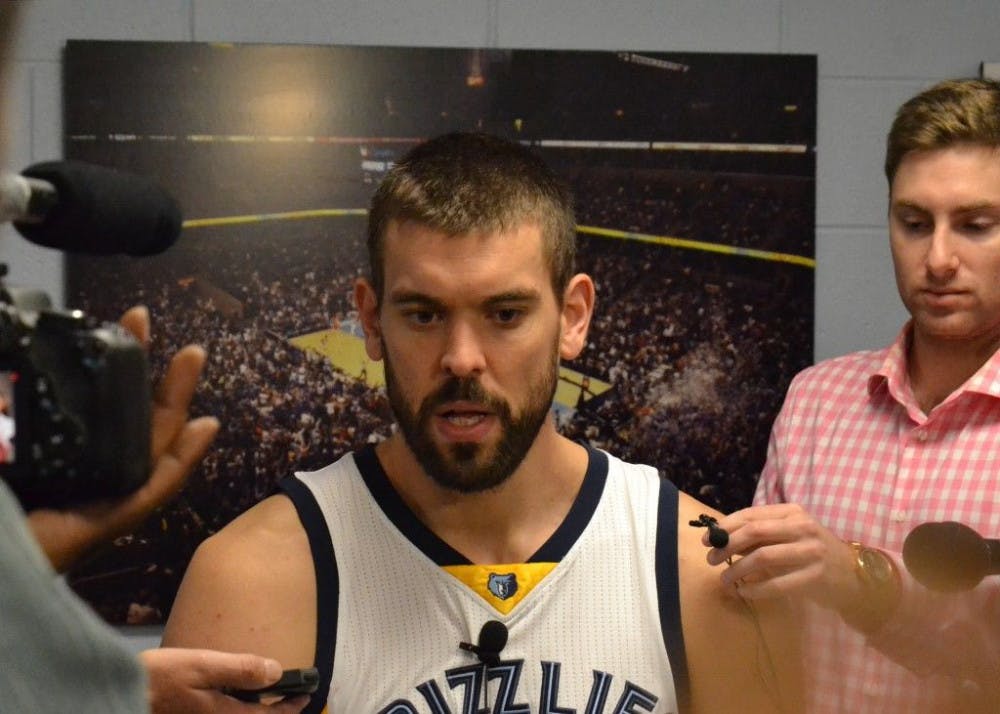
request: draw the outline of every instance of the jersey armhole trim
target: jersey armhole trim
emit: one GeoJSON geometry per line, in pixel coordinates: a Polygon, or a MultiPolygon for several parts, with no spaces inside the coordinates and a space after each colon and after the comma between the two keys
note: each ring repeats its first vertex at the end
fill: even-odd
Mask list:
{"type": "Polygon", "coordinates": [[[315,567],[317,607],[317,626],[314,664],[319,672],[320,684],[316,692],[311,696],[309,704],[302,710],[302,714],[321,714],[327,705],[332,677],[336,639],[339,595],[339,576],[333,544],[323,513],[310,489],[299,478],[289,477],[280,482],[280,488],[292,501],[307,535],[315,567]]]}
{"type": "Polygon", "coordinates": [[[663,638],[669,659],[679,713],[690,712],[690,689],[682,626],[678,562],[678,490],[671,482],[661,476],[658,501],[655,566],[660,620],[663,638]]]}

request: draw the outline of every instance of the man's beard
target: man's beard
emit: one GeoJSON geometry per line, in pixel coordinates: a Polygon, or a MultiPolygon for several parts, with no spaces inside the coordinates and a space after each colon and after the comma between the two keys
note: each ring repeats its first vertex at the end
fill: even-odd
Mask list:
{"type": "Polygon", "coordinates": [[[415,414],[401,391],[384,342],[383,357],[387,393],[391,408],[409,447],[426,473],[441,487],[461,493],[477,493],[498,487],[506,481],[521,463],[549,415],[558,380],[558,365],[554,353],[548,362],[552,365],[528,391],[529,401],[519,414],[513,416],[509,402],[491,394],[474,378],[450,378],[437,390],[424,399],[415,414]],[[457,443],[442,447],[435,443],[431,435],[431,423],[435,410],[443,404],[456,401],[470,402],[481,406],[497,418],[501,428],[501,437],[494,448],[478,443],[457,443]]]}

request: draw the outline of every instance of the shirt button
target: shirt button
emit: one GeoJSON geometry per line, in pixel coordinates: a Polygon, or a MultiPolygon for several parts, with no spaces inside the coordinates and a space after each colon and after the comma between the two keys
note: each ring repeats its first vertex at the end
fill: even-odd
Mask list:
{"type": "Polygon", "coordinates": [[[905,521],[907,516],[906,512],[900,511],[894,511],[891,517],[894,522],[901,523],[905,521]]]}
{"type": "Polygon", "coordinates": [[[918,429],[914,431],[914,438],[919,442],[926,442],[928,438],[928,434],[926,430],[922,429],[918,429]]]}

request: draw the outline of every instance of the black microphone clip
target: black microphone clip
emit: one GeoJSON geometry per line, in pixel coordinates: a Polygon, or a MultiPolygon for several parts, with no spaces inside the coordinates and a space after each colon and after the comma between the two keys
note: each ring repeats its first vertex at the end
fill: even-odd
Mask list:
{"type": "Polygon", "coordinates": [[[495,620],[488,620],[482,627],[479,634],[477,645],[466,642],[459,642],[460,649],[471,652],[476,655],[481,663],[491,666],[497,666],[500,662],[500,653],[506,645],[508,637],[508,629],[503,623],[495,620]]]}
{"type": "Polygon", "coordinates": [[[689,525],[695,527],[707,527],[709,531],[709,541],[713,548],[724,548],[728,545],[729,539],[729,535],[727,531],[719,526],[717,520],[713,517],[706,514],[700,514],[698,520],[689,520],[689,525]]]}

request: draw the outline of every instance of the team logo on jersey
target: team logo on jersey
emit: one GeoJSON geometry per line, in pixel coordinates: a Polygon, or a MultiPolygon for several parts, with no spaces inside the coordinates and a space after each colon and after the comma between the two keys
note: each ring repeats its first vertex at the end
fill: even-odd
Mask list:
{"type": "Polygon", "coordinates": [[[513,573],[504,574],[490,573],[487,586],[490,593],[501,600],[505,600],[513,596],[518,591],[518,585],[516,577],[513,573]]]}

